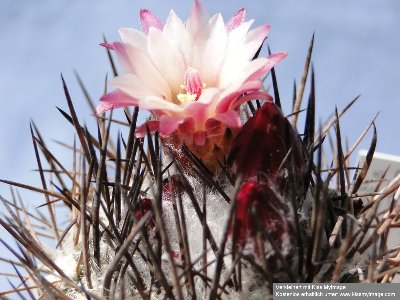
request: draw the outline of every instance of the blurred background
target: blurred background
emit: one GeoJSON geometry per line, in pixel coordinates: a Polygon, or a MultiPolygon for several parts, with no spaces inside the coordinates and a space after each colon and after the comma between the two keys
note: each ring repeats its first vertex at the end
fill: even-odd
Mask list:
{"type": "MultiPolygon", "coordinates": [[[[150,8],[164,21],[172,7],[183,20],[188,16],[193,1],[151,0],[100,0],[94,1],[72,0],[0,0],[0,178],[21,182],[40,187],[40,177],[33,170],[37,168],[28,124],[32,118],[46,139],[49,147],[63,163],[71,160],[71,153],[52,140],[57,140],[72,144],[75,132],[57,110],[56,106],[67,110],[60,77],[62,71],[68,85],[79,117],[91,127],[95,124],[74,76],[74,69],[80,74],[92,98],[96,101],[103,93],[105,75],[111,74],[105,50],[100,45],[103,33],[110,40],[118,40],[117,29],[121,27],[139,28],[139,8],[150,8]]],[[[240,8],[247,7],[249,18],[255,18],[255,26],[267,23],[272,25],[268,42],[273,52],[286,51],[290,55],[276,68],[282,103],[286,112],[290,112],[293,83],[294,79],[299,82],[310,38],[315,30],[315,43],[313,61],[316,74],[317,109],[318,118],[322,122],[333,113],[336,106],[340,109],[361,93],[361,98],[342,120],[342,133],[352,144],[376,114],[380,112],[377,120],[378,140],[377,151],[396,155],[400,155],[399,128],[400,97],[398,90],[400,83],[400,2],[396,0],[345,0],[333,1],[289,0],[271,1],[263,0],[241,1],[203,0],[210,13],[221,12],[226,20],[240,8]]],[[[42,196],[21,190],[21,195],[31,210],[45,201],[42,196]]],[[[10,188],[0,182],[0,195],[10,200],[10,188]]],[[[5,276],[0,276],[0,291],[10,288],[5,276]]],[[[11,245],[15,245],[0,228],[0,237],[11,245]]],[[[0,244],[0,257],[9,257],[7,250],[0,244]]],[[[368,136],[359,148],[368,148],[369,140],[368,136]]],[[[0,261],[0,273],[8,271],[0,261]]]]}

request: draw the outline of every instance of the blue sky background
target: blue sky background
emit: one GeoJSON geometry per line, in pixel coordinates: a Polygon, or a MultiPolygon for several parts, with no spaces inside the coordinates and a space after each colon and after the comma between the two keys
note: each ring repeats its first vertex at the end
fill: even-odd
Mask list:
{"type": "MultiPolygon", "coordinates": [[[[94,1],[72,0],[0,0],[0,178],[18,181],[40,186],[39,177],[32,171],[36,166],[29,130],[29,122],[32,117],[48,141],[48,145],[62,161],[67,162],[71,154],[49,139],[57,139],[69,143],[73,141],[73,131],[56,110],[55,106],[66,108],[60,77],[60,73],[64,73],[80,118],[93,125],[93,120],[74,78],[73,69],[77,70],[86,84],[93,99],[97,100],[102,94],[105,74],[110,71],[105,51],[98,45],[102,40],[103,33],[111,40],[118,39],[117,29],[121,27],[139,27],[138,9],[143,7],[150,8],[164,20],[172,7],[182,19],[187,17],[193,1],[149,0],[98,0],[94,1]]],[[[400,100],[398,89],[400,85],[400,2],[396,0],[370,0],[306,1],[290,0],[268,1],[264,0],[240,1],[204,0],[205,4],[211,13],[221,12],[226,19],[243,6],[248,9],[248,18],[254,18],[257,25],[268,23],[272,26],[268,42],[273,51],[286,51],[290,54],[277,68],[281,97],[287,112],[289,111],[293,80],[299,81],[310,37],[315,30],[316,36],[313,60],[316,75],[318,119],[324,120],[334,111],[335,105],[342,109],[355,95],[362,94],[361,99],[343,120],[342,130],[352,143],[376,113],[381,111],[377,121],[378,135],[378,151],[400,155],[398,127],[400,100]]],[[[29,207],[33,208],[43,202],[43,198],[31,193],[20,191],[29,207]]],[[[0,183],[0,195],[9,199],[9,187],[0,183]]],[[[0,290],[4,290],[7,285],[4,278],[0,278],[0,290]]],[[[0,245],[2,257],[8,256],[0,245]]],[[[7,239],[5,233],[0,230],[1,237],[7,239]]],[[[369,140],[362,144],[367,147],[369,140]]]]}

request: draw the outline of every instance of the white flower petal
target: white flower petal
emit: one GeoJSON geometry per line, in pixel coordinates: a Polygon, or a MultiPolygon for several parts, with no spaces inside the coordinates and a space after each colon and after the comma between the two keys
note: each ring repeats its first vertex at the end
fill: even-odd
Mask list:
{"type": "Polygon", "coordinates": [[[236,79],[239,81],[245,82],[247,80],[255,74],[260,75],[256,77],[260,79],[266,74],[264,73],[258,74],[258,72],[264,68],[268,61],[265,57],[261,57],[259,58],[254,60],[248,63],[242,71],[238,74],[236,74],[236,79]]]}
{"type": "Polygon", "coordinates": [[[164,27],[163,31],[165,34],[179,50],[182,54],[184,58],[185,63],[185,67],[188,68],[190,64],[188,64],[191,48],[192,40],[193,40],[191,36],[187,30],[183,22],[176,14],[173,10],[171,10],[164,27]]]}
{"type": "Polygon", "coordinates": [[[266,58],[261,58],[248,62],[247,62],[241,65],[241,70],[236,70],[236,72],[230,71],[232,72],[228,72],[229,70],[228,68],[224,70],[224,74],[221,74],[220,83],[220,88],[226,88],[231,84],[236,82],[240,82],[242,83],[246,81],[249,77],[265,66],[266,62],[266,58]]]}
{"type": "Polygon", "coordinates": [[[220,93],[221,90],[217,88],[206,88],[205,90],[204,88],[200,97],[197,101],[199,103],[208,104],[212,102],[218,93],[220,93]]]}
{"type": "Polygon", "coordinates": [[[203,81],[208,86],[216,86],[218,83],[219,73],[225,54],[227,42],[227,34],[221,14],[217,14],[210,20],[209,25],[203,28],[197,35],[194,41],[191,56],[191,66],[198,70],[203,81]]]}
{"type": "Polygon", "coordinates": [[[209,19],[209,14],[203,6],[202,7],[201,1],[197,0],[195,0],[195,2],[190,15],[187,21],[186,22],[186,27],[188,31],[193,37],[196,36],[199,31],[200,30],[206,25],[209,19]]]}
{"type": "Polygon", "coordinates": [[[152,110],[161,110],[165,113],[169,114],[174,113],[178,113],[178,114],[183,112],[185,107],[183,105],[179,105],[166,101],[163,99],[159,97],[153,96],[149,96],[139,102],[139,107],[143,109],[152,110]]]}
{"type": "Polygon", "coordinates": [[[246,42],[246,51],[253,57],[259,48],[267,37],[270,29],[270,25],[266,24],[249,31],[246,42]]]}
{"type": "Polygon", "coordinates": [[[221,87],[226,87],[229,83],[229,81],[233,74],[240,73],[245,67],[253,56],[253,54],[245,46],[245,42],[247,38],[248,31],[254,20],[249,21],[245,22],[230,32],[228,36],[228,40],[225,58],[223,64],[221,68],[219,82],[221,87]]]}
{"type": "Polygon", "coordinates": [[[164,33],[159,30],[153,27],[149,29],[148,40],[148,51],[153,62],[161,74],[165,78],[169,85],[173,96],[179,94],[180,85],[183,83],[183,75],[185,72],[185,66],[181,52],[178,49],[172,42],[164,33]]]}
{"type": "Polygon", "coordinates": [[[131,45],[143,50],[147,50],[147,37],[143,32],[136,29],[130,28],[120,28],[118,31],[120,35],[123,42],[131,45]]]}
{"type": "Polygon", "coordinates": [[[132,73],[138,76],[143,83],[149,90],[153,91],[153,95],[159,96],[165,99],[170,100],[172,99],[170,87],[164,77],[160,73],[154,64],[147,52],[133,46],[129,45],[125,45],[126,51],[130,62],[132,67],[132,73]],[[140,62],[140,64],[137,63],[140,62]]]}
{"type": "Polygon", "coordinates": [[[116,88],[120,89],[121,91],[134,98],[139,99],[145,99],[149,94],[154,95],[155,91],[149,89],[142,81],[137,75],[129,73],[120,75],[111,81],[110,84],[116,88]]]}
{"type": "Polygon", "coordinates": [[[248,33],[250,28],[254,22],[254,20],[253,19],[243,23],[231,31],[229,33],[228,37],[228,41],[227,52],[230,51],[228,52],[232,51],[235,52],[235,50],[242,47],[246,41],[247,39],[248,33]]]}

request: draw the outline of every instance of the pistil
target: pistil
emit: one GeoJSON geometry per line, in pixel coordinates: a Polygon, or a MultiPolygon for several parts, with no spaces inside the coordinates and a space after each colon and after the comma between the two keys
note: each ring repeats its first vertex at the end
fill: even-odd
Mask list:
{"type": "Polygon", "coordinates": [[[204,85],[201,80],[200,76],[197,70],[191,67],[189,67],[186,71],[184,75],[184,83],[181,87],[181,91],[182,92],[177,95],[178,100],[183,104],[184,104],[198,100],[201,94],[204,87],[204,85]],[[182,91],[185,90],[186,92],[182,91]]]}

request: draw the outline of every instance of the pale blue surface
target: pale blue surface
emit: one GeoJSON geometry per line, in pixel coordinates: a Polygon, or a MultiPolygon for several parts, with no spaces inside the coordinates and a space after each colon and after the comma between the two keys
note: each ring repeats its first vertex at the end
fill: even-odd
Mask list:
{"type": "MultiPolygon", "coordinates": [[[[48,140],[53,137],[70,143],[73,139],[73,131],[56,110],[55,105],[66,108],[60,80],[60,72],[64,73],[80,117],[89,122],[93,122],[72,74],[73,69],[78,70],[95,100],[101,95],[105,74],[109,71],[108,62],[103,49],[97,45],[102,41],[102,33],[106,34],[109,40],[117,39],[117,28],[122,27],[138,27],[138,9],[142,7],[150,8],[165,20],[171,7],[184,19],[188,14],[192,1],[120,0],[116,1],[50,0],[33,1],[23,0],[0,0],[0,132],[0,178],[26,182],[40,187],[39,177],[29,170],[36,168],[29,130],[29,119],[33,118],[48,140]]],[[[334,110],[335,104],[340,108],[361,92],[362,97],[342,122],[343,132],[349,136],[350,144],[356,138],[376,112],[381,112],[377,122],[379,139],[378,151],[399,155],[398,113],[400,109],[400,99],[398,91],[400,84],[400,2],[395,0],[298,1],[294,0],[267,1],[263,0],[240,1],[214,1],[204,1],[210,12],[221,11],[226,19],[241,7],[247,7],[249,18],[256,18],[256,25],[268,22],[273,26],[268,41],[273,51],[287,51],[290,55],[276,68],[282,100],[288,109],[291,96],[293,78],[299,80],[312,31],[316,31],[316,41],[313,60],[317,78],[317,109],[320,117],[323,121],[334,110]]],[[[33,207],[45,201],[42,197],[22,191],[25,200],[33,207]]],[[[55,144],[48,142],[50,146],[64,162],[70,158],[70,154],[55,144]]],[[[0,194],[9,198],[9,187],[0,183],[0,194]]],[[[0,283],[0,291],[6,286],[3,279],[0,283]]],[[[1,230],[1,238],[6,237],[1,230]]]]}

